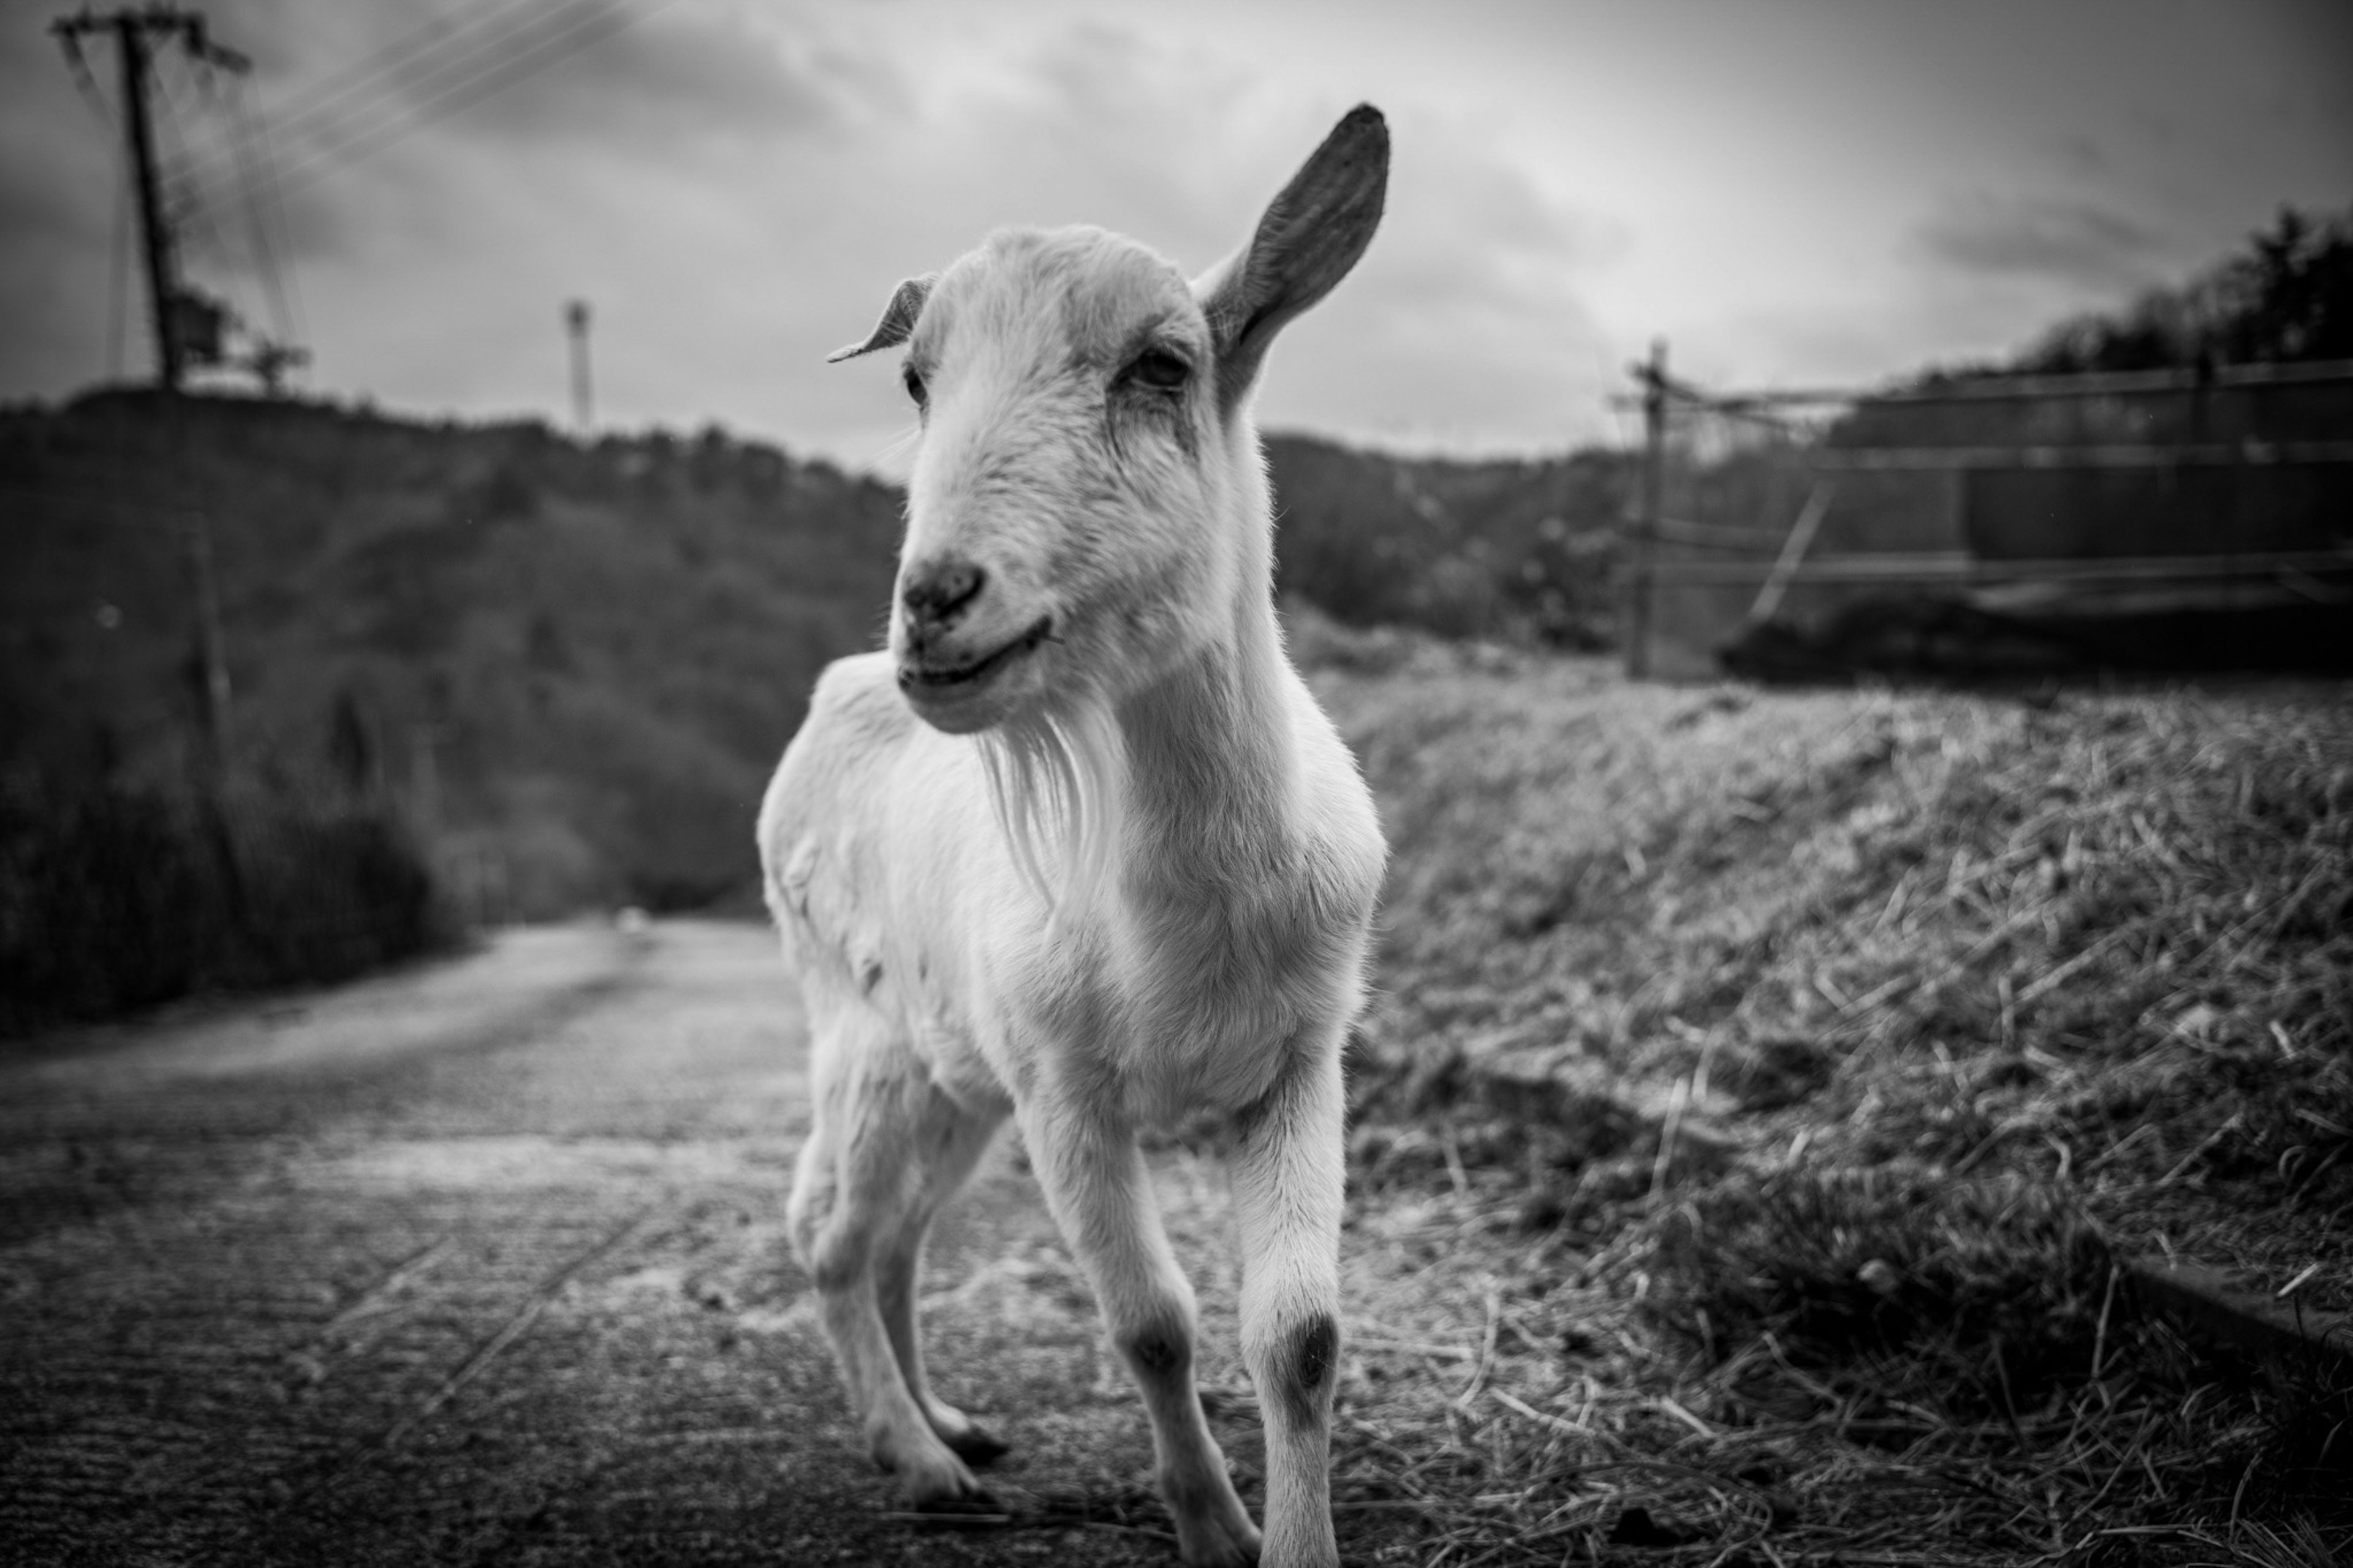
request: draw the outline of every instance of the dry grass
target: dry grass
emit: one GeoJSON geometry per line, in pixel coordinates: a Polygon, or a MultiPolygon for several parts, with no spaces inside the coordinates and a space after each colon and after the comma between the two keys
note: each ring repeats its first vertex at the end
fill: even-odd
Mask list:
{"type": "Polygon", "coordinates": [[[1978,1183],[1950,1194],[1917,1173],[1853,1173],[1799,1161],[1746,1185],[1719,1183],[1616,1215],[1597,1246],[1517,1232],[1509,1193],[1472,1176],[1469,1191],[1368,1207],[1359,1224],[1381,1242],[1351,1296],[1362,1304],[1341,1405],[1338,1516],[1368,1561],[1508,1564],[1595,1561],[1708,1563],[2333,1563],[2345,1547],[2343,1426],[2353,1415],[2353,1388],[2274,1391],[2249,1369],[2223,1366],[2131,1301],[2094,1230],[2062,1201],[2014,1181],[1978,1183]],[[1399,1510],[1421,1524],[1418,1537],[1396,1538],[1399,1510]]]}
{"type": "Polygon", "coordinates": [[[1629,689],[1599,665],[1458,658],[1429,647],[1339,648],[1317,627],[1318,684],[1368,765],[1396,847],[1381,989],[1359,1061],[1358,1234],[1377,1259],[1345,1402],[1342,1518],[1420,1521],[1410,1560],[1461,1564],[1604,1560],[1714,1563],[2336,1563],[2353,1550],[2353,1384],[2326,1365],[2245,1366],[2150,1310],[2117,1268],[2126,1258],[2178,1251],[2320,1310],[2353,1306],[2353,713],[2343,685],[2012,695],[1629,689]]]}

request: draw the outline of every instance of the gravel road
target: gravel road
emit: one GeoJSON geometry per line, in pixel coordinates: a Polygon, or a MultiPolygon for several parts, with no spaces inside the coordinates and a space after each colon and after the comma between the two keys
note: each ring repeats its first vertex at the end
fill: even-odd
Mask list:
{"type": "MultiPolygon", "coordinates": [[[[1167,1563],[1144,1420],[1014,1150],[1001,1147],[936,1235],[926,1310],[938,1383],[1018,1446],[989,1477],[1021,1528],[929,1534],[887,1518],[892,1495],[860,1453],[783,1232],[783,1206],[807,1114],[804,1033],[765,930],[748,925],[664,921],[635,933],[586,925],[503,933],[470,956],[311,997],[239,1005],[0,1048],[0,1559],[36,1563],[1167,1563]]],[[[1258,1427],[1232,1352],[1232,1263],[1220,1167],[1176,1151],[1155,1160],[1172,1232],[1204,1296],[1207,1402],[1254,1507],[1258,1427]]]]}

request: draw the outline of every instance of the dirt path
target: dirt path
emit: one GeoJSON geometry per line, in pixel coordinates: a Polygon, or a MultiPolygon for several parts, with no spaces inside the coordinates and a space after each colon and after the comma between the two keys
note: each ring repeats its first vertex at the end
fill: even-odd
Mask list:
{"type": "MultiPolygon", "coordinates": [[[[675,922],[633,936],[588,926],[509,933],[475,956],[339,992],[50,1042],[0,1064],[0,1558],[52,1563],[1174,1562],[1150,1493],[1150,1442],[1134,1398],[1101,1343],[1089,1301],[1012,1152],[1000,1149],[934,1244],[929,1336],[943,1387],[1018,1444],[991,1479],[1019,1512],[1082,1511],[1095,1521],[981,1534],[918,1534],[884,1518],[891,1493],[860,1456],[781,1229],[785,1194],[807,1115],[802,1030],[761,929],[675,922]]],[[[1219,1168],[1179,1152],[1155,1162],[1173,1230],[1205,1298],[1205,1382],[1220,1434],[1255,1504],[1258,1428],[1232,1354],[1232,1260],[1219,1168]]]]}

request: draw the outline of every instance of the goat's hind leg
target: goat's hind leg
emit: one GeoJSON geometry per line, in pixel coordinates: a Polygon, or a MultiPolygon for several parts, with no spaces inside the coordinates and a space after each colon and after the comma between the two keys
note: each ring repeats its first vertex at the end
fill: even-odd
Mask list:
{"type": "Polygon", "coordinates": [[[909,1389],[934,1433],[967,1464],[984,1465],[1008,1453],[1009,1446],[937,1397],[930,1387],[921,1341],[918,1302],[923,1246],[933,1220],[969,1175],[1003,1117],[965,1110],[935,1088],[930,1089],[918,1131],[919,1184],[875,1263],[878,1300],[884,1326],[909,1389]]]}
{"type": "Polygon", "coordinates": [[[922,1065],[883,1019],[856,1002],[823,1009],[811,997],[814,1126],[799,1160],[788,1216],[793,1243],[818,1293],[820,1315],[875,1462],[898,1476],[903,1499],[910,1507],[953,1510],[985,1502],[987,1496],[966,1465],[938,1435],[908,1380],[883,1315],[879,1275],[918,1194],[919,1140],[932,1089],[922,1065]]]}

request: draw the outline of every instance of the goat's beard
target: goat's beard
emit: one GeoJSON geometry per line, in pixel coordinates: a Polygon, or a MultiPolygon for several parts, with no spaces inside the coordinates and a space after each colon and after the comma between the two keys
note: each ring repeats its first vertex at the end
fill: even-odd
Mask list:
{"type": "Polygon", "coordinates": [[[1033,711],[1003,721],[979,737],[995,815],[1019,874],[1048,909],[1054,924],[1064,927],[1107,904],[1124,793],[1124,744],[1108,704],[1083,700],[1055,711],[1033,711]]]}

